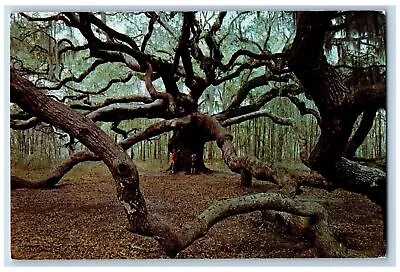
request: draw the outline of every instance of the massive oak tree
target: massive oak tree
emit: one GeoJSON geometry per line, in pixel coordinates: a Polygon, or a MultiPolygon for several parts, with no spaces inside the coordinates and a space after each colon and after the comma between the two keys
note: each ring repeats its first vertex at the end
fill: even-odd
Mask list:
{"type": "MultiPolygon", "coordinates": [[[[19,14],[17,23],[28,31],[16,39],[15,44],[21,43],[34,32],[45,33],[51,45],[47,49],[36,43],[30,51],[44,57],[43,62],[36,70],[17,54],[11,55],[11,101],[19,106],[21,111],[11,114],[11,127],[16,130],[35,127],[42,123],[47,123],[69,134],[71,141],[78,140],[90,150],[75,153],[57,167],[49,177],[39,182],[11,176],[12,187],[53,187],[75,164],[90,160],[102,160],[110,170],[117,184],[118,198],[126,210],[131,231],[156,237],[171,257],[206,233],[212,225],[228,216],[255,210],[275,210],[310,217],[315,245],[320,249],[323,256],[347,256],[351,254],[332,238],[324,208],[311,202],[305,203],[280,194],[261,194],[218,202],[200,214],[198,218],[179,229],[172,227],[147,210],[143,196],[139,189],[139,178],[135,166],[124,151],[139,142],[170,131],[174,132],[167,148],[172,151],[180,150],[176,168],[187,171],[192,153],[197,155],[196,169],[207,172],[203,159],[204,145],[210,141],[216,141],[226,165],[233,171],[241,174],[242,185],[251,186],[251,177],[279,184],[283,182],[273,167],[255,157],[238,155],[226,126],[265,116],[280,125],[295,126],[295,120],[279,116],[262,108],[274,99],[287,99],[294,104],[302,115],[310,114],[317,120],[321,133],[310,155],[302,152],[303,163],[327,179],[333,186],[364,194],[381,206],[386,215],[386,174],[382,170],[359,164],[353,160],[355,152],[364,140],[378,110],[386,107],[385,64],[351,62],[342,53],[385,54],[385,15],[381,12],[324,12],[235,12],[143,12],[127,14],[115,14],[79,12],[66,12],[50,14],[19,14]],[[89,90],[79,88],[80,84],[102,67],[119,63],[126,72],[123,77],[110,79],[106,85],[89,90]],[[209,114],[200,111],[199,106],[209,95],[208,90],[214,87],[223,88],[229,85],[234,91],[223,110],[209,114]],[[115,84],[127,84],[133,77],[144,81],[146,95],[136,94],[97,99],[115,84]],[[72,73],[64,55],[83,53],[91,63],[77,75],[72,73]],[[121,122],[136,118],[162,119],[136,132],[125,131],[118,127],[121,122]],[[113,141],[97,124],[101,122],[112,123],[112,129],[125,138],[119,142],[113,141]],[[264,22],[264,29],[255,33],[256,37],[243,33],[242,28],[249,28],[250,18],[264,22]],[[52,24],[79,36],[79,40],[60,37],[48,31],[52,24]],[[329,48],[333,46],[343,60],[334,66],[329,48]],[[314,101],[316,108],[309,108],[301,97],[314,101]],[[121,29],[115,18],[124,21],[125,30],[121,29]],[[253,91],[261,88],[262,92],[255,97],[253,91]],[[356,122],[361,114],[363,119],[357,127],[356,122]]],[[[324,186],[311,177],[306,176],[301,182],[324,186]]]]}

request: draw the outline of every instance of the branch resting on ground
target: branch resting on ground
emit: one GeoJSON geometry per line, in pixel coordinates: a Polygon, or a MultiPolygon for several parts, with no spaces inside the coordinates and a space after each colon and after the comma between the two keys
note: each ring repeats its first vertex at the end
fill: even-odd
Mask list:
{"type": "Polygon", "coordinates": [[[270,210],[290,213],[291,214],[311,218],[309,227],[314,245],[322,257],[337,257],[360,256],[356,252],[348,250],[335,240],[333,234],[328,225],[328,218],[326,210],[320,204],[311,202],[297,201],[283,195],[274,193],[261,193],[250,195],[229,199],[217,201],[205,210],[193,220],[185,224],[180,229],[172,228],[165,222],[155,218],[149,219],[149,230],[157,239],[170,257],[174,257],[182,250],[188,247],[195,241],[205,235],[210,228],[218,222],[233,215],[247,213],[259,210],[270,210]]]}

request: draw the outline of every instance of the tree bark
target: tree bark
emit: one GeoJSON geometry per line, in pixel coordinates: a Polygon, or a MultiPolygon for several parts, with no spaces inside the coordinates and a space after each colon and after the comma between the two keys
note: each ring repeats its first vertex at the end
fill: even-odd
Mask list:
{"type": "Polygon", "coordinates": [[[10,81],[11,101],[18,104],[21,108],[42,120],[59,128],[67,132],[72,136],[78,139],[94,153],[100,157],[108,167],[116,182],[118,199],[123,206],[127,215],[130,228],[133,232],[142,233],[147,227],[147,211],[144,199],[140,191],[139,184],[139,178],[137,170],[129,157],[120,146],[119,146],[92,121],[71,109],[67,106],[53,100],[35,88],[31,82],[18,75],[13,69],[10,69],[11,80],[10,81]]]}
{"type": "Polygon", "coordinates": [[[368,110],[364,111],[361,122],[358,128],[346,146],[344,153],[345,157],[349,159],[351,159],[354,157],[357,150],[361,145],[368,134],[373,125],[375,118],[376,114],[376,110],[372,109],[373,110],[368,110]]]}
{"type": "Polygon", "coordinates": [[[178,152],[178,156],[175,165],[175,171],[183,171],[189,174],[192,165],[192,161],[191,157],[194,153],[196,155],[196,159],[194,162],[195,168],[197,172],[202,172],[207,173],[211,171],[205,166],[204,161],[204,146],[208,137],[206,137],[206,132],[200,128],[196,127],[191,124],[174,130],[174,135],[170,138],[168,145],[168,152],[178,152]]]}
{"type": "Polygon", "coordinates": [[[216,141],[219,148],[221,149],[225,164],[234,172],[241,174],[243,169],[249,173],[255,178],[260,180],[269,181],[279,185],[279,182],[276,177],[276,171],[270,167],[270,166],[254,157],[248,156],[238,156],[236,152],[235,148],[232,142],[232,137],[220,124],[215,118],[199,113],[195,113],[191,115],[196,125],[201,127],[211,135],[216,141]]]}
{"type": "MultiPolygon", "coordinates": [[[[381,205],[386,201],[386,176],[382,171],[368,170],[343,158],[347,146],[357,117],[364,111],[372,108],[383,107],[385,96],[384,88],[368,88],[361,90],[354,90],[346,87],[340,76],[333,67],[329,65],[324,54],[324,47],[325,36],[336,13],[337,12],[302,12],[297,23],[297,32],[289,56],[289,66],[304,86],[306,93],[310,95],[318,108],[321,115],[320,127],[321,133],[318,142],[312,151],[308,159],[308,164],[312,169],[317,171],[334,184],[356,192],[362,192],[381,205]]],[[[363,132],[360,136],[366,137],[363,132]]],[[[357,139],[358,144],[362,139],[357,139]]]]}

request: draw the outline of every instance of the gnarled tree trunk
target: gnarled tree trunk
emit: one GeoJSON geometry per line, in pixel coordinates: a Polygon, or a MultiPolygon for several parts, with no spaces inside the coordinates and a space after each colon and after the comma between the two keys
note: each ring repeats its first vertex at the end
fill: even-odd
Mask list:
{"type": "Polygon", "coordinates": [[[364,139],[370,127],[371,116],[364,116],[364,123],[351,141],[350,136],[358,116],[363,112],[367,112],[372,109],[384,108],[386,97],[385,88],[381,86],[362,89],[353,89],[346,87],[337,71],[328,63],[324,53],[325,34],[330,30],[332,20],[338,13],[331,10],[331,12],[302,12],[298,20],[296,36],[291,49],[288,65],[304,86],[307,94],[312,97],[321,115],[321,120],[320,124],[321,134],[317,144],[313,149],[308,159],[308,165],[325,177],[335,185],[351,191],[365,194],[373,201],[382,206],[384,217],[386,213],[386,203],[387,199],[386,184],[386,174],[379,169],[371,169],[350,161],[343,158],[350,149],[352,154],[364,139]]]}
{"type": "Polygon", "coordinates": [[[175,130],[173,135],[170,139],[168,145],[168,153],[178,152],[177,160],[175,164],[175,171],[183,171],[189,174],[192,164],[192,155],[195,154],[196,158],[194,162],[196,172],[209,172],[210,170],[205,166],[203,157],[204,153],[204,146],[206,142],[204,130],[190,124],[175,130]]]}

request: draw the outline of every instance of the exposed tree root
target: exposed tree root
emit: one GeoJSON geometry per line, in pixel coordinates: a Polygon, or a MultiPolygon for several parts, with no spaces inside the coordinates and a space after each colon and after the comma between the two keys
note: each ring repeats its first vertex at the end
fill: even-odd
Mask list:
{"type": "Polygon", "coordinates": [[[204,236],[211,227],[223,219],[239,214],[247,213],[259,210],[263,211],[270,210],[280,212],[280,221],[302,232],[308,232],[321,257],[340,257],[359,256],[358,252],[352,252],[344,247],[333,236],[328,224],[328,216],[326,210],[319,203],[299,201],[283,195],[275,193],[259,193],[253,195],[243,196],[235,198],[217,201],[205,210],[192,221],[185,224],[180,229],[174,229],[163,221],[154,216],[149,217],[149,225],[148,234],[155,237],[160,243],[170,257],[174,257],[182,250],[186,248],[198,239],[204,236]]]}

